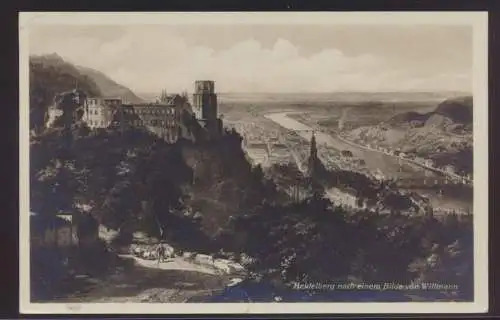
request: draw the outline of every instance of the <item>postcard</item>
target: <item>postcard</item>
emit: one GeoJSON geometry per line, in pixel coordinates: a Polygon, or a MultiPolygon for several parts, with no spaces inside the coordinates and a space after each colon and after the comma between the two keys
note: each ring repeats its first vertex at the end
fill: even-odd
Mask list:
{"type": "Polygon", "coordinates": [[[487,12],[239,12],[212,13],[22,12],[19,16],[20,46],[20,313],[141,313],[170,314],[217,313],[468,313],[488,311],[488,159],[487,12]]]}

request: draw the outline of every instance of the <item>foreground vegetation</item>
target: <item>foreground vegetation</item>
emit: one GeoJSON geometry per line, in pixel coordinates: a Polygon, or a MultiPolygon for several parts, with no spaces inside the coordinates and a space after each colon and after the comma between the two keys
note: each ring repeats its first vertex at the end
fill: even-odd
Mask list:
{"type": "MultiPolygon", "coordinates": [[[[66,117],[61,119],[77,119],[57,122],[55,126],[31,138],[31,210],[42,215],[53,215],[62,210],[80,210],[86,206],[100,224],[119,231],[121,244],[129,243],[133,232],[139,230],[166,240],[181,250],[211,253],[223,251],[252,257],[254,262],[249,268],[253,273],[278,281],[320,281],[345,280],[369,282],[398,282],[427,281],[460,286],[456,292],[448,292],[453,299],[472,299],[473,249],[472,217],[451,215],[440,221],[430,215],[404,215],[392,208],[391,214],[343,209],[325,198],[321,189],[311,182],[311,189],[306,198],[300,201],[293,201],[280,189],[272,178],[266,178],[260,167],[252,167],[247,161],[241,147],[241,138],[236,131],[226,131],[224,138],[213,142],[193,143],[181,140],[174,144],[168,144],[145,131],[134,129],[122,133],[111,129],[90,130],[76,117],[66,117]]],[[[288,179],[293,179],[294,172],[285,170],[281,174],[288,179]]],[[[63,112],[74,112],[78,109],[62,106],[63,112]]],[[[360,185],[351,182],[352,188],[360,190],[360,185]]],[[[71,103],[72,99],[62,99],[62,104],[71,103]]],[[[365,193],[370,199],[375,195],[365,193]]]]}

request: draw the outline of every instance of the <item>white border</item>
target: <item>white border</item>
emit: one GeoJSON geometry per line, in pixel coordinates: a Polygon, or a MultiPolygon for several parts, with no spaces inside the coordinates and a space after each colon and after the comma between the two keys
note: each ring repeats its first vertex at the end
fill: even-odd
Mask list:
{"type": "Polygon", "coordinates": [[[118,314],[138,313],[163,314],[240,313],[252,314],[263,313],[424,313],[473,313],[486,312],[488,308],[488,111],[488,82],[487,78],[488,44],[488,12],[323,12],[305,13],[301,12],[275,13],[160,13],[156,12],[144,13],[100,13],[53,12],[39,13],[23,12],[19,14],[20,48],[20,183],[20,313],[72,313],[83,314],[87,313],[118,314]],[[95,303],[77,304],[47,303],[30,303],[29,276],[29,99],[29,57],[28,38],[29,26],[42,25],[83,25],[164,24],[179,25],[196,24],[201,25],[264,24],[269,25],[312,24],[323,25],[327,24],[364,25],[382,24],[389,25],[469,25],[473,27],[473,84],[474,110],[474,212],[475,251],[474,256],[475,301],[468,303],[449,303],[445,302],[425,303],[418,302],[400,303],[254,303],[173,303],[169,304],[95,303]]]}

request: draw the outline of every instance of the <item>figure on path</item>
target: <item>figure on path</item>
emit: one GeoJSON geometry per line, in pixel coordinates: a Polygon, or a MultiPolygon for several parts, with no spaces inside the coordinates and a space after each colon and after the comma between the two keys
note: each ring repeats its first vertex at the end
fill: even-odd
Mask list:
{"type": "Polygon", "coordinates": [[[157,263],[164,262],[165,254],[165,247],[161,244],[159,244],[157,248],[157,259],[158,257],[157,263]]]}

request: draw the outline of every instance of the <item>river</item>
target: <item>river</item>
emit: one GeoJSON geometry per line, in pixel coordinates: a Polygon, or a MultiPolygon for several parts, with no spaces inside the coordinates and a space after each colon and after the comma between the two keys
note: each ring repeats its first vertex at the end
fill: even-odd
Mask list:
{"type": "MultiPolygon", "coordinates": [[[[353,144],[348,143],[339,138],[332,135],[321,132],[315,132],[316,140],[318,145],[323,144],[331,148],[339,150],[348,150],[352,152],[353,156],[364,160],[369,170],[373,172],[380,170],[385,176],[400,179],[420,177],[435,177],[436,173],[419,166],[402,161],[396,157],[379,152],[359,147],[353,144]]],[[[472,206],[472,202],[467,199],[445,195],[439,195],[436,191],[430,190],[411,190],[423,193],[429,198],[433,206],[453,210],[461,210],[466,211],[470,210],[472,206]]],[[[313,128],[288,116],[289,112],[281,112],[277,113],[271,113],[264,116],[268,119],[271,120],[284,128],[295,132],[305,139],[310,140],[313,128]]]]}

